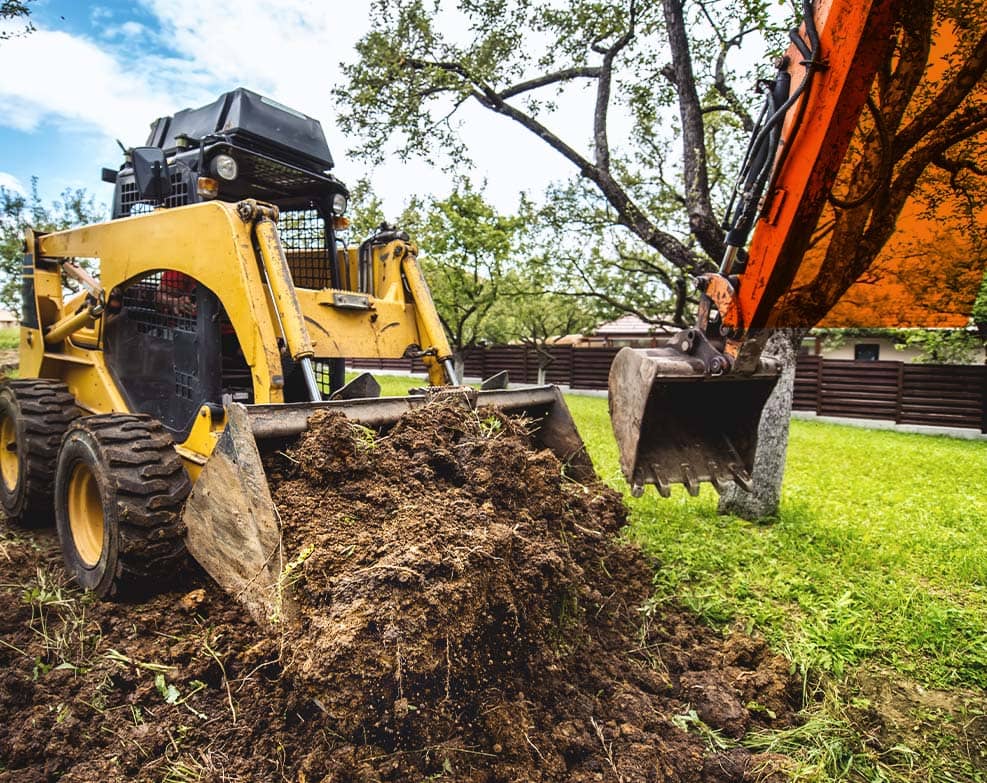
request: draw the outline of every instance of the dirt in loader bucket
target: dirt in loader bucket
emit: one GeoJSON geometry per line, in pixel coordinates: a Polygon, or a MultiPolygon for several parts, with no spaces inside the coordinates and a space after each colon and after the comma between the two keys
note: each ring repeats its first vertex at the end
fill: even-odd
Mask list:
{"type": "Polygon", "coordinates": [[[655,565],[618,535],[625,521],[622,499],[605,485],[570,481],[552,452],[536,449],[525,422],[446,400],[408,413],[383,436],[332,413],[319,413],[296,443],[263,457],[283,529],[282,577],[295,602],[292,612],[272,623],[254,624],[237,601],[207,581],[158,596],[142,606],[96,603],[67,593],[39,608],[39,586],[52,595],[53,545],[4,535],[6,583],[24,582],[23,589],[0,589],[0,780],[371,781],[711,781],[786,780],[790,768],[785,757],[747,752],[737,741],[759,728],[793,725],[801,688],[763,642],[737,632],[724,636],[674,604],[648,605],[655,565]],[[48,636],[67,639],[64,648],[43,641],[39,611],[48,636]]]}

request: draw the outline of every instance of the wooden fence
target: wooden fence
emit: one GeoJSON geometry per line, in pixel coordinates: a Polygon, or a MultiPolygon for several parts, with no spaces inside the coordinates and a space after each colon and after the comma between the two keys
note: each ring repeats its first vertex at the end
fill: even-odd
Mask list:
{"type": "MultiPolygon", "coordinates": [[[[794,408],[827,416],[889,420],[897,423],[972,428],[987,433],[987,366],[906,364],[902,362],[830,360],[810,356],[800,357],[796,374],[794,408]]],[[[547,349],[552,358],[546,372],[548,382],[576,389],[606,389],[609,368],[618,348],[575,348],[568,346],[555,346],[547,349]]],[[[538,377],[539,355],[534,349],[515,345],[486,347],[468,352],[465,359],[465,376],[483,378],[506,369],[514,383],[535,383],[538,377]]],[[[349,363],[355,368],[425,372],[419,360],[398,359],[394,360],[354,360],[349,363]]]]}
{"type": "Polygon", "coordinates": [[[936,365],[883,361],[824,360],[818,357],[801,357],[797,366],[794,406],[797,410],[815,411],[818,415],[886,420],[901,423],[978,429],[987,433],[987,367],[980,365],[936,365]]]}

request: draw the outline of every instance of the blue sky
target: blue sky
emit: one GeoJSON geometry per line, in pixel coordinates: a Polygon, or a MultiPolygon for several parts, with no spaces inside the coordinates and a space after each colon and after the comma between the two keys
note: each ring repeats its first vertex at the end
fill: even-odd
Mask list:
{"type": "MultiPolygon", "coordinates": [[[[377,169],[347,157],[347,142],[335,127],[331,88],[341,81],[340,61],[353,59],[353,45],[368,28],[369,0],[345,3],[310,0],[269,0],[263,3],[233,3],[210,0],[102,0],[92,3],[63,0],[36,0],[31,4],[36,33],[0,44],[0,185],[27,189],[32,176],[38,176],[42,195],[49,199],[68,187],[84,187],[108,204],[112,187],[99,181],[101,166],[116,167],[121,157],[115,138],[130,146],[144,143],[151,120],[182,108],[206,104],[228,89],[246,86],[321,120],[335,158],[337,175],[348,183],[368,175],[393,218],[413,193],[448,193],[449,177],[420,163],[391,161],[377,169]]],[[[570,176],[568,163],[504,119],[480,116],[476,108],[472,123],[467,112],[464,125],[477,167],[473,178],[488,181],[488,197],[505,210],[515,206],[519,190],[537,193],[551,181],[570,176]]]]}

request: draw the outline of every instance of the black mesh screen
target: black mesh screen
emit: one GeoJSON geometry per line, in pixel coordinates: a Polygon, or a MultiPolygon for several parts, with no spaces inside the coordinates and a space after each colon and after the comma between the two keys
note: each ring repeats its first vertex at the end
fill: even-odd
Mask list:
{"type": "MultiPolygon", "coordinates": [[[[154,210],[155,204],[141,199],[136,183],[133,179],[129,182],[121,182],[119,186],[119,209],[118,216],[127,216],[148,213],[154,210]]],[[[191,179],[185,167],[172,171],[170,175],[171,183],[171,192],[165,199],[163,205],[168,208],[186,205],[193,202],[190,197],[191,179]]]]}
{"type": "Polygon", "coordinates": [[[211,291],[184,274],[174,271],[157,271],[131,282],[120,291],[121,309],[109,317],[105,329],[105,355],[111,372],[133,411],[150,414],[159,420],[181,441],[189,430],[200,406],[205,402],[220,403],[222,378],[221,333],[223,325],[218,299],[211,291]]]}
{"type": "Polygon", "coordinates": [[[128,317],[139,333],[148,334],[168,340],[174,340],[174,330],[194,332],[196,327],[197,299],[197,287],[194,280],[181,273],[165,271],[153,273],[133,283],[123,291],[122,302],[128,317]]]}
{"type": "Polygon", "coordinates": [[[317,359],[313,361],[313,367],[318,387],[325,397],[328,397],[335,388],[333,388],[332,367],[332,360],[319,360],[317,359]]]}
{"type": "Polygon", "coordinates": [[[278,222],[281,241],[295,285],[300,288],[319,289],[333,286],[332,273],[332,256],[325,219],[315,208],[283,211],[278,222]]]}

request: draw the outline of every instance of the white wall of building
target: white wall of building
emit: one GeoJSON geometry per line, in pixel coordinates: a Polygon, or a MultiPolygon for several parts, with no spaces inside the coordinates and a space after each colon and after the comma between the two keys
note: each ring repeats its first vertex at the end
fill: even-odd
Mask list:
{"type": "MultiPolygon", "coordinates": [[[[897,349],[893,341],[887,338],[847,338],[843,345],[838,348],[827,349],[824,341],[820,354],[824,359],[845,360],[853,360],[855,356],[855,345],[860,344],[877,344],[879,348],[879,361],[890,361],[913,362],[920,356],[921,351],[915,348],[897,349]]],[[[983,349],[973,359],[974,364],[984,363],[985,358],[983,349]]]]}

